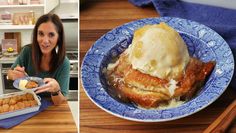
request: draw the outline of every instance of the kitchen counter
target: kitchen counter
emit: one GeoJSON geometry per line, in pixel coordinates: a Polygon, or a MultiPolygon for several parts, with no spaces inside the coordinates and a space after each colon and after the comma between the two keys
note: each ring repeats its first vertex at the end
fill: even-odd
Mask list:
{"type": "Polygon", "coordinates": [[[0,59],[0,64],[7,64],[14,63],[17,57],[17,56],[12,57],[8,57],[2,56],[0,59]]]}
{"type": "Polygon", "coordinates": [[[45,110],[36,115],[29,119],[14,127],[10,129],[0,129],[0,132],[15,133],[60,133],[77,133],[77,128],[72,116],[72,113],[67,102],[64,103],[58,106],[54,106],[54,105],[49,107],[45,110]]]}
{"type": "MultiPolygon", "coordinates": [[[[122,119],[109,114],[98,107],[93,103],[91,101],[85,93],[83,88],[80,83],[80,133],[123,133],[128,133],[132,132],[139,133],[174,132],[176,133],[179,132],[183,133],[196,132],[196,133],[204,131],[226,108],[235,98],[236,94],[236,90],[231,89],[233,88],[228,88],[221,97],[212,104],[206,108],[190,116],[173,121],[163,122],[148,123],[136,122],[122,119]]],[[[155,10],[153,6],[141,8],[134,6],[127,1],[129,0],[103,0],[99,1],[91,0],[90,2],[83,4],[80,13],[80,65],[81,65],[83,58],[88,50],[93,44],[97,40],[104,34],[114,28],[128,22],[138,19],[146,18],[151,17],[159,17],[155,10]]],[[[232,123],[227,132],[236,132],[236,122],[232,123]]]]}

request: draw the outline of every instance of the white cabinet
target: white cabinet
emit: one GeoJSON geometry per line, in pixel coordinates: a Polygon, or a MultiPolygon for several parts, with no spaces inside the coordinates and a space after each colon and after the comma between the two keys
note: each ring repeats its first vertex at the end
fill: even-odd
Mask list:
{"type": "Polygon", "coordinates": [[[78,0],[60,0],[60,3],[57,8],[55,8],[52,12],[56,13],[57,14],[58,14],[61,19],[78,19],[78,0]]]}
{"type": "MultiPolygon", "coordinates": [[[[59,0],[41,0],[40,4],[35,4],[29,5],[31,4],[25,5],[0,5],[0,14],[10,13],[11,14],[15,13],[30,12],[30,11],[34,12],[35,18],[35,20],[43,14],[49,13],[51,11],[57,6],[59,5],[59,0]]],[[[29,29],[33,29],[34,26],[32,25],[0,25],[0,30],[5,30],[9,29],[10,30],[29,29]]]]}
{"type": "Polygon", "coordinates": [[[61,4],[66,3],[78,3],[78,0],[60,0],[60,3],[63,3],[61,4]]]}
{"type": "MultiPolygon", "coordinates": [[[[0,14],[4,14],[9,13],[9,14],[18,13],[33,12],[34,14],[34,21],[38,21],[36,20],[42,15],[50,12],[59,5],[59,0],[40,0],[40,4],[31,4],[29,3],[25,5],[0,5],[0,14]]],[[[1,40],[4,39],[4,32],[21,32],[21,46],[23,46],[30,43],[31,41],[31,36],[33,27],[34,29],[34,24],[21,25],[5,24],[1,24],[0,27],[0,43],[1,45],[1,40]]],[[[13,14],[12,17],[13,19],[13,14]]]]}
{"type": "Polygon", "coordinates": [[[59,3],[59,0],[44,0],[45,6],[44,5],[45,9],[44,7],[44,13],[47,13],[54,9],[59,3]]]}

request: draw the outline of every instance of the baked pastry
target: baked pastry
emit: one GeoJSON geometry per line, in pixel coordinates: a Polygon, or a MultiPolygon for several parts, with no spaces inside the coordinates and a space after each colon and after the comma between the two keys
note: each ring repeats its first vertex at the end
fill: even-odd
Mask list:
{"type": "Polygon", "coordinates": [[[125,101],[134,103],[139,106],[146,108],[154,108],[163,105],[167,105],[173,99],[186,101],[192,98],[205,82],[206,78],[214,68],[216,62],[212,61],[206,63],[189,56],[186,45],[182,39],[178,33],[163,23],[159,25],[149,26],[142,28],[135,32],[132,44],[126,51],[122,53],[117,61],[113,64],[109,64],[107,68],[106,75],[107,80],[112,89],[116,91],[116,96],[125,101]],[[151,29],[151,34],[142,33],[147,31],[151,29]],[[160,28],[153,32],[153,28],[160,28]],[[151,38],[151,42],[147,40],[151,38]],[[158,45],[154,44],[158,41],[158,45]],[[169,53],[170,51],[175,53],[169,53]]]}
{"type": "Polygon", "coordinates": [[[13,96],[5,98],[1,98],[0,101],[1,101],[0,104],[0,113],[2,113],[14,111],[21,109],[27,108],[28,107],[32,107],[37,105],[37,101],[35,100],[33,95],[29,93],[25,93],[27,94],[13,96]]]}
{"type": "Polygon", "coordinates": [[[131,68],[131,64],[127,60],[127,56],[124,52],[120,57],[118,65],[112,70],[108,70],[107,73],[108,84],[112,86],[112,89],[115,89],[119,98],[123,99],[125,101],[130,101],[142,107],[149,108],[157,107],[162,104],[168,103],[171,99],[176,98],[186,101],[193,97],[194,95],[203,84],[206,78],[210,73],[214,67],[215,63],[213,61],[206,63],[202,62],[195,58],[191,58],[189,63],[187,66],[186,71],[178,81],[162,79],[145,74],[137,70],[131,68]],[[170,91],[174,86],[177,89],[173,89],[172,92],[170,91]]]}
{"type": "Polygon", "coordinates": [[[35,88],[39,86],[37,82],[32,80],[29,80],[25,86],[26,90],[27,89],[35,88]]]}

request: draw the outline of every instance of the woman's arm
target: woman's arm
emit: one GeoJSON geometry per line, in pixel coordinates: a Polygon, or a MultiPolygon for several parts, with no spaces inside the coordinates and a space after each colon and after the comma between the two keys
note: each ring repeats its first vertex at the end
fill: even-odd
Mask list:
{"type": "Polygon", "coordinates": [[[25,68],[23,67],[17,66],[12,70],[13,69],[8,70],[7,77],[7,79],[14,80],[20,78],[22,78],[26,76],[25,68]]]}
{"type": "Polygon", "coordinates": [[[68,59],[69,58],[65,58],[65,59],[62,65],[56,70],[54,78],[45,78],[44,81],[47,84],[44,86],[38,88],[40,89],[37,89],[36,93],[46,92],[46,91],[51,93],[51,98],[54,104],[56,105],[60,104],[67,99],[66,98],[66,97],[68,93],[69,87],[69,79],[70,67],[70,63],[68,59]]]}
{"type": "Polygon", "coordinates": [[[44,92],[50,92],[51,94],[51,98],[54,104],[54,105],[58,105],[64,102],[65,100],[66,102],[66,98],[61,92],[60,86],[59,84],[55,79],[51,78],[45,78],[44,80],[45,84],[44,86],[38,87],[37,91],[36,89],[36,94],[44,92]]]}
{"type": "Polygon", "coordinates": [[[8,79],[13,80],[18,79],[16,78],[21,78],[26,76],[26,70],[25,70],[27,66],[26,62],[29,62],[26,60],[29,60],[30,54],[30,49],[28,45],[27,45],[24,47],[23,48],[20,54],[15,61],[11,67],[10,71],[9,69],[7,75],[8,79]]]}
{"type": "Polygon", "coordinates": [[[58,105],[64,102],[65,100],[66,102],[66,97],[64,97],[64,95],[60,92],[62,91],[58,91],[58,92],[51,93],[51,98],[54,104],[54,105],[58,105]]]}

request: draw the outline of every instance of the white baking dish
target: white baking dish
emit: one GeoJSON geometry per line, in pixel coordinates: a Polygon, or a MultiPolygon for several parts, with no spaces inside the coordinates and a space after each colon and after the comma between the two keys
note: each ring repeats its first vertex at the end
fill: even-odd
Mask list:
{"type": "Polygon", "coordinates": [[[7,118],[8,118],[21,115],[29,113],[38,111],[41,105],[40,99],[33,91],[29,90],[28,91],[24,91],[11,93],[0,95],[0,99],[5,98],[6,98],[14,96],[21,95],[28,93],[32,94],[37,103],[37,105],[33,107],[26,107],[26,108],[13,111],[9,112],[3,113],[0,114],[0,120],[7,118]]]}
{"type": "Polygon", "coordinates": [[[222,7],[232,9],[236,9],[236,1],[234,0],[181,0],[183,1],[193,3],[208,5],[222,7]]]}

